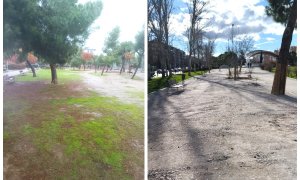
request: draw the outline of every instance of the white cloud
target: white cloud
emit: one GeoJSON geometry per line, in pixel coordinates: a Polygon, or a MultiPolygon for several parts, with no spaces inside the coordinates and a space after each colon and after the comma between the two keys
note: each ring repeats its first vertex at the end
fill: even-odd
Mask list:
{"type": "Polygon", "coordinates": [[[275,39],[276,38],[268,37],[265,39],[268,41],[274,41],[275,39]]]}
{"type": "MultiPolygon", "coordinates": [[[[209,12],[205,17],[213,17],[209,28],[205,29],[211,36],[215,36],[224,40],[228,39],[231,29],[231,25],[234,24],[235,32],[237,34],[247,34],[253,37],[255,41],[260,40],[262,34],[282,35],[284,30],[284,26],[279,23],[273,21],[272,17],[268,17],[265,13],[265,7],[262,5],[258,5],[262,0],[244,0],[240,1],[234,0],[211,0],[209,3],[209,12]]],[[[181,18],[179,22],[177,18],[173,18],[174,27],[174,34],[178,35],[182,34],[185,29],[189,26],[189,14],[180,12],[182,13],[178,14],[181,18]],[[180,27],[181,24],[184,28],[180,27]]],[[[182,2],[186,2],[188,0],[182,0],[182,2]]],[[[178,15],[173,15],[175,17],[178,15]]]]}
{"type": "MultiPolygon", "coordinates": [[[[108,34],[114,27],[119,26],[121,31],[119,40],[120,42],[127,41],[134,41],[136,36],[137,32],[141,31],[146,22],[146,15],[147,11],[146,6],[146,2],[142,0],[128,0],[124,1],[114,0],[102,0],[103,5],[103,9],[99,18],[94,22],[93,26],[99,26],[100,28],[91,32],[89,39],[85,42],[85,47],[89,48],[96,49],[94,53],[99,55],[102,51],[104,42],[108,34]]],[[[81,0],[78,2],[85,2],[89,0],[81,0]]]]}
{"type": "Polygon", "coordinates": [[[189,9],[187,7],[183,7],[181,8],[180,9],[181,12],[185,12],[189,9]]]}

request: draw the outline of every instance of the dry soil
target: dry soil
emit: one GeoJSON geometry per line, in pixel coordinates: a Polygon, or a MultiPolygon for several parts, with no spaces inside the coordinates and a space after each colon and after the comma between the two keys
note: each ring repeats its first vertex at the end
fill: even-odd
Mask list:
{"type": "MultiPolygon", "coordinates": [[[[219,179],[238,180],[242,179],[271,180],[277,179],[284,180],[296,179],[296,161],[297,155],[296,148],[297,144],[296,133],[297,121],[296,117],[297,107],[296,80],[288,78],[286,96],[276,96],[270,94],[274,74],[257,69],[253,69],[252,78],[235,81],[231,79],[226,79],[227,70],[214,70],[209,74],[186,81],[184,90],[166,89],[155,92],[149,95],[148,104],[148,179],[219,179]]],[[[248,70],[244,69],[241,76],[246,77],[248,70]]]]}

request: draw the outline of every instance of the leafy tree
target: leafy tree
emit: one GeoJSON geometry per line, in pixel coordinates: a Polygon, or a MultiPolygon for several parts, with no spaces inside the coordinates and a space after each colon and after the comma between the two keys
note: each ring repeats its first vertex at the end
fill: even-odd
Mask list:
{"type": "Polygon", "coordinates": [[[87,64],[90,62],[92,62],[90,61],[94,58],[93,57],[92,53],[86,52],[82,52],[81,55],[82,63],[84,67],[84,71],[85,71],[86,65],[87,64]]]}
{"type": "Polygon", "coordinates": [[[119,45],[119,37],[120,33],[120,29],[118,26],[116,27],[109,33],[107,38],[106,38],[104,43],[104,47],[103,51],[108,55],[112,54],[114,50],[115,51],[116,50],[118,45],[119,45]]]}
{"type": "Polygon", "coordinates": [[[237,54],[231,51],[227,52],[224,53],[219,55],[218,58],[218,62],[219,66],[223,65],[227,65],[228,67],[228,74],[229,72],[228,76],[231,77],[232,75],[231,70],[230,68],[235,66],[236,62],[237,54]]]}
{"type": "Polygon", "coordinates": [[[102,7],[102,3],[99,1],[89,2],[85,4],[80,4],[75,0],[62,1],[60,0],[35,0],[27,1],[5,0],[4,9],[8,7],[5,17],[6,29],[9,38],[12,40],[16,39],[17,44],[10,45],[14,47],[20,46],[24,52],[28,52],[33,51],[44,59],[50,64],[52,80],[51,83],[56,84],[57,82],[56,64],[64,64],[72,55],[76,53],[79,45],[83,43],[89,34],[89,27],[100,14],[102,7]],[[16,29],[17,36],[13,36],[9,33],[11,29],[16,29]]]}
{"type": "Polygon", "coordinates": [[[144,55],[144,33],[145,32],[141,31],[135,36],[135,43],[134,47],[135,51],[138,55],[138,65],[137,65],[134,73],[132,77],[132,80],[136,74],[136,73],[138,69],[141,65],[142,60],[144,55]]]}
{"type": "Polygon", "coordinates": [[[70,63],[71,67],[75,68],[74,67],[81,69],[80,68],[80,67],[82,64],[81,52],[79,50],[77,54],[76,52],[76,54],[72,56],[70,63]]]}
{"type": "Polygon", "coordinates": [[[129,63],[129,67],[130,65],[130,61],[132,58],[132,53],[131,53],[134,49],[134,44],[130,41],[125,41],[127,42],[122,42],[119,46],[117,52],[117,56],[119,57],[121,56],[122,63],[121,65],[120,74],[125,71],[125,66],[126,62],[129,63]]]}
{"type": "Polygon", "coordinates": [[[35,55],[31,52],[27,54],[27,58],[30,63],[33,64],[37,63],[38,58],[35,56],[33,56],[35,55]]]}
{"type": "Polygon", "coordinates": [[[298,65],[297,64],[297,53],[292,51],[292,52],[289,53],[289,60],[288,61],[289,65],[294,66],[298,65]]]}
{"type": "Polygon", "coordinates": [[[104,45],[103,51],[106,55],[104,59],[104,66],[102,71],[102,75],[104,72],[105,67],[107,67],[107,70],[111,65],[112,67],[113,63],[118,63],[119,45],[119,41],[120,29],[118,26],[113,29],[112,30],[108,35],[105,40],[104,45]]]}
{"type": "Polygon", "coordinates": [[[103,57],[103,66],[104,64],[101,75],[103,75],[105,68],[106,68],[108,72],[108,68],[112,66],[114,62],[115,57],[111,55],[107,55],[103,57]]]}
{"type": "Polygon", "coordinates": [[[276,69],[271,93],[275,95],[284,95],[285,93],[286,80],[288,60],[289,55],[289,51],[292,39],[293,32],[296,27],[297,13],[297,0],[268,0],[269,5],[265,7],[266,13],[268,16],[272,16],[275,21],[285,25],[286,27],[285,29],[282,37],[281,48],[280,48],[278,61],[276,64],[276,69]]]}

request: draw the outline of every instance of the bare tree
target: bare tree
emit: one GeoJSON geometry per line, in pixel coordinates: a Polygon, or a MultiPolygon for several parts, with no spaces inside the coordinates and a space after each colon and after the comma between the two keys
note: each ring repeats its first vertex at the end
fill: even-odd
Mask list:
{"type": "Polygon", "coordinates": [[[240,61],[239,63],[240,67],[239,72],[241,72],[241,67],[242,69],[243,62],[245,59],[246,53],[247,53],[253,49],[254,43],[253,37],[249,36],[245,35],[247,36],[244,36],[241,40],[236,42],[236,48],[237,54],[239,57],[239,61],[240,61]]]}
{"type": "Polygon", "coordinates": [[[208,39],[207,43],[205,43],[203,47],[204,51],[204,55],[206,62],[207,68],[208,66],[209,74],[211,69],[212,69],[212,56],[214,52],[215,48],[215,39],[208,39]]]}
{"type": "Polygon", "coordinates": [[[164,69],[167,68],[170,73],[171,68],[169,60],[169,38],[170,16],[173,10],[173,0],[148,0],[148,28],[149,40],[155,40],[160,44],[165,44],[166,46],[167,56],[163,57],[163,49],[159,48],[158,56],[158,60],[161,64],[163,72],[162,73],[163,78],[165,75],[164,69]],[[163,61],[163,58],[165,58],[165,61],[163,61]]]}
{"type": "Polygon", "coordinates": [[[285,91],[288,61],[289,51],[292,39],[294,29],[297,27],[297,0],[284,0],[286,1],[280,0],[274,1],[268,0],[269,6],[266,7],[266,11],[267,15],[272,16],[275,21],[283,24],[286,26],[282,37],[281,48],[280,47],[278,62],[277,60],[273,84],[271,93],[275,95],[284,95],[285,91]]]}
{"type": "Polygon", "coordinates": [[[201,24],[201,23],[204,18],[203,16],[206,11],[206,8],[208,3],[202,0],[190,0],[190,1],[188,4],[188,8],[190,16],[190,26],[187,30],[186,33],[188,40],[189,60],[189,75],[191,75],[191,64],[192,54],[195,54],[195,51],[197,47],[197,38],[198,40],[200,33],[198,32],[201,32],[205,26],[206,25],[201,24]]]}

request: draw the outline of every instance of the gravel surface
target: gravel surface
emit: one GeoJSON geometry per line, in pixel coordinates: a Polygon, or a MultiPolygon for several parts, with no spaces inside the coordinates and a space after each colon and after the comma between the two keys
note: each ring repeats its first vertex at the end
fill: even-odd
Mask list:
{"type": "Polygon", "coordinates": [[[139,94],[143,94],[144,90],[144,81],[143,79],[139,80],[132,80],[130,75],[125,74],[119,75],[119,73],[105,73],[105,75],[100,77],[98,76],[92,75],[91,72],[88,72],[80,74],[84,77],[84,81],[89,88],[91,90],[95,91],[100,94],[108,96],[115,97],[122,101],[129,103],[134,103],[139,105],[143,105],[144,103],[144,99],[139,96],[139,94]]]}
{"type": "MultiPolygon", "coordinates": [[[[155,92],[149,95],[148,104],[148,179],[227,179],[234,180],[247,179],[272,180],[276,179],[285,180],[296,179],[296,164],[297,154],[296,150],[297,142],[296,136],[297,122],[296,116],[297,108],[296,80],[288,78],[286,96],[275,96],[270,94],[274,74],[258,69],[253,69],[252,78],[235,81],[231,79],[226,79],[227,70],[222,70],[214,70],[209,74],[186,81],[185,90],[166,89],[155,92]]],[[[241,76],[248,77],[244,71],[241,76]]]]}

